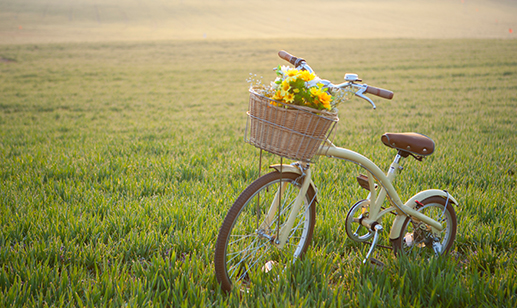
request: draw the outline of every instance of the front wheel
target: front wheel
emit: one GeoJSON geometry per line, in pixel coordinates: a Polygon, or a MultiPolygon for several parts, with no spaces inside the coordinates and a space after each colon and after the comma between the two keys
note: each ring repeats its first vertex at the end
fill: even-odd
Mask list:
{"type": "Polygon", "coordinates": [[[315,192],[310,186],[284,247],[280,249],[274,243],[279,230],[287,220],[292,206],[304,179],[299,174],[287,172],[282,173],[275,171],[261,177],[254,182],[244,190],[232,206],[223,222],[216,242],[214,262],[216,277],[223,290],[230,291],[232,286],[241,289],[246,289],[254,282],[273,277],[281,270],[305,253],[312,239],[315,222],[315,192]],[[274,200],[280,196],[281,202],[276,212],[269,213],[274,200]]]}
{"type": "Polygon", "coordinates": [[[442,231],[433,230],[430,226],[414,218],[407,217],[401,230],[400,236],[392,242],[392,244],[395,254],[402,253],[406,254],[415,253],[422,255],[439,255],[446,254],[452,246],[456,236],[457,226],[457,217],[451,202],[447,203],[444,198],[438,196],[434,196],[423,200],[416,209],[429,217],[439,222],[443,227],[442,231]]]}

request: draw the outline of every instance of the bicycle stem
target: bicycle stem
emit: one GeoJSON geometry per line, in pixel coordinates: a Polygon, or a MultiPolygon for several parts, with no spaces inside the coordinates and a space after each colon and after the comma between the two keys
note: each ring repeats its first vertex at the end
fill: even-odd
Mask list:
{"type": "MultiPolygon", "coordinates": [[[[367,101],[372,105],[373,109],[377,109],[375,103],[368,97],[364,95],[368,88],[368,84],[358,84],[352,81],[345,82],[337,85],[327,80],[319,79],[317,82],[323,84],[325,88],[332,89],[341,89],[349,87],[350,88],[354,88],[357,90],[353,93],[357,96],[367,101]]],[[[305,70],[313,73],[314,71],[307,63],[305,60],[300,59],[300,61],[296,68],[301,70],[305,70]]]]}

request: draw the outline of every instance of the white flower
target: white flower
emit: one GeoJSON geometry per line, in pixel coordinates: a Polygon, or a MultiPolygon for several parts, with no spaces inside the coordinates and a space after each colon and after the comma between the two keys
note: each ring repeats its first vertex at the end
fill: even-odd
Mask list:
{"type": "Polygon", "coordinates": [[[321,81],[321,79],[317,77],[312,80],[308,82],[306,82],[306,84],[307,88],[314,87],[318,86],[318,83],[322,82],[321,81]]]}
{"type": "MultiPolygon", "coordinates": [[[[279,72],[284,76],[286,76],[288,71],[291,68],[288,66],[282,65],[284,66],[280,66],[280,70],[279,72]]],[[[276,71],[276,68],[275,69],[276,71]]]]}

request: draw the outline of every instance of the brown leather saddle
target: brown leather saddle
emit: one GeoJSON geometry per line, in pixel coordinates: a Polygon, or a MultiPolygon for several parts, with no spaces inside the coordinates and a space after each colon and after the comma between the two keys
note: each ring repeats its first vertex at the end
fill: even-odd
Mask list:
{"type": "Polygon", "coordinates": [[[387,146],[399,150],[399,154],[404,157],[411,155],[417,159],[421,161],[422,157],[431,155],[434,151],[435,145],[434,141],[430,138],[424,135],[417,133],[412,132],[410,133],[385,133],[381,138],[382,142],[387,146]]]}

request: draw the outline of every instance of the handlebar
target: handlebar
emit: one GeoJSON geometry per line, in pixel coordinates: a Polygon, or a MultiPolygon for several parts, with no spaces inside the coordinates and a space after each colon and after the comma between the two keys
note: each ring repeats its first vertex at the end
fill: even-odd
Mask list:
{"type": "Polygon", "coordinates": [[[292,55],[287,52],[282,50],[278,52],[279,57],[289,62],[296,67],[297,67],[302,63],[306,61],[302,58],[299,58],[292,55]]]}
{"type": "MultiPolygon", "coordinates": [[[[359,84],[355,81],[362,81],[357,78],[354,80],[346,82],[341,84],[335,85],[328,81],[322,81],[327,88],[335,88],[339,89],[348,88],[353,88],[358,90],[354,94],[370,102],[375,110],[376,107],[372,100],[362,94],[366,93],[378,96],[387,99],[392,99],[394,95],[393,91],[366,85],[368,84],[359,84]]],[[[278,52],[279,57],[287,61],[293,65],[297,68],[313,72],[312,68],[308,65],[304,59],[294,56],[287,52],[283,50],[278,52]]],[[[353,75],[356,77],[358,75],[353,75]]]]}
{"type": "Polygon", "coordinates": [[[367,93],[381,97],[387,99],[392,99],[394,95],[395,94],[391,91],[384,89],[371,86],[367,86],[366,90],[366,94],[367,93]]]}

